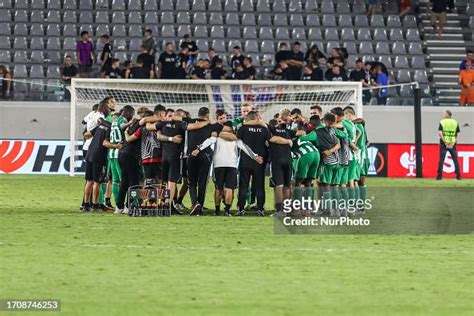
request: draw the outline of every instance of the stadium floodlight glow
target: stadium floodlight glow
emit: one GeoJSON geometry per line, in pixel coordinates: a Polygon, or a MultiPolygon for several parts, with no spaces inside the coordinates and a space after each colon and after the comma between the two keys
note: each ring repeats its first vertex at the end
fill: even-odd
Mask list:
{"type": "Polygon", "coordinates": [[[285,108],[291,109],[300,108],[304,114],[309,115],[310,106],[319,105],[326,111],[336,106],[344,107],[350,105],[354,106],[358,117],[363,117],[362,100],[362,83],[356,82],[283,81],[235,80],[160,80],[138,79],[98,79],[74,78],[71,82],[70,140],[71,144],[70,175],[74,176],[76,165],[75,157],[77,153],[79,143],[82,139],[82,130],[80,122],[84,116],[92,107],[107,96],[114,96],[119,110],[123,105],[130,105],[135,107],[146,106],[151,109],[157,104],[161,104],[166,107],[181,108],[196,116],[199,107],[208,106],[213,114],[218,109],[223,109],[232,117],[240,117],[240,108],[243,103],[250,103],[261,115],[265,122],[272,118],[274,114],[285,108]]]}

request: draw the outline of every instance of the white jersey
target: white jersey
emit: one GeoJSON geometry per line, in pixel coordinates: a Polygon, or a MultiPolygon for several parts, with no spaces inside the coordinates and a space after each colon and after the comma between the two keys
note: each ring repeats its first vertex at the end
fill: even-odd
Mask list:
{"type": "MultiPolygon", "coordinates": [[[[104,117],[103,113],[99,112],[91,112],[84,118],[84,122],[86,122],[86,131],[89,132],[91,131],[99,125],[99,119],[104,117]]],[[[88,150],[89,147],[92,141],[92,137],[84,141],[83,148],[83,150],[88,150]]]]}
{"type": "Polygon", "coordinates": [[[213,162],[214,164],[214,168],[224,167],[228,167],[237,168],[239,160],[239,153],[237,143],[237,141],[227,141],[221,138],[217,138],[215,145],[215,149],[213,162]]]}

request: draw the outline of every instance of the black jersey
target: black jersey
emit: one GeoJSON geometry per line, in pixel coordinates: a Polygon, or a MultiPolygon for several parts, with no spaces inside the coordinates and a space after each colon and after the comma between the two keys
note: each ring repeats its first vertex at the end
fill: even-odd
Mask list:
{"type": "MultiPolygon", "coordinates": [[[[135,157],[138,161],[141,157],[141,141],[136,141],[132,142],[128,143],[129,142],[124,142],[122,149],[120,149],[119,153],[122,153],[135,157]]],[[[125,132],[130,136],[133,135],[137,130],[141,128],[138,122],[135,122],[128,130],[128,134],[126,130],[125,132]]]]}
{"type": "MultiPolygon", "coordinates": [[[[242,125],[237,132],[237,137],[243,141],[247,145],[251,148],[253,152],[260,156],[264,158],[268,158],[268,142],[271,138],[271,134],[268,128],[259,126],[242,125]]],[[[256,164],[256,162],[246,155],[242,155],[240,160],[240,164],[243,165],[252,166],[256,164]]]]}
{"type": "MultiPolygon", "coordinates": [[[[158,122],[155,124],[157,131],[161,131],[163,135],[168,137],[179,136],[183,137],[184,141],[185,131],[185,125],[186,123],[178,121],[172,121],[168,122],[158,122]]],[[[162,143],[162,149],[163,157],[172,157],[178,159],[183,149],[183,143],[177,144],[172,142],[166,141],[162,143]]]]}
{"type": "Polygon", "coordinates": [[[161,79],[174,79],[176,74],[176,65],[177,55],[174,53],[168,54],[170,53],[164,52],[159,56],[159,61],[161,65],[161,79]]]}
{"type": "MultiPolygon", "coordinates": [[[[288,145],[278,144],[270,142],[270,159],[273,161],[286,161],[291,160],[291,147],[288,145]]],[[[293,139],[296,135],[296,131],[290,130],[283,126],[279,126],[275,127],[273,126],[269,126],[269,129],[273,137],[274,136],[278,136],[287,139],[293,139]]]]}
{"type": "Polygon", "coordinates": [[[109,137],[110,131],[111,123],[101,119],[100,125],[94,130],[93,137],[86,156],[86,161],[93,163],[105,164],[107,159],[107,148],[103,146],[103,142],[109,137]]]}
{"type": "MultiPolygon", "coordinates": [[[[187,150],[186,154],[189,156],[192,152],[194,150],[208,138],[209,138],[214,131],[218,133],[222,131],[223,125],[217,123],[215,124],[209,124],[199,129],[187,131],[187,150]]],[[[191,122],[202,122],[202,119],[197,119],[191,122]]],[[[210,147],[208,147],[204,150],[211,151],[210,147]]]]}

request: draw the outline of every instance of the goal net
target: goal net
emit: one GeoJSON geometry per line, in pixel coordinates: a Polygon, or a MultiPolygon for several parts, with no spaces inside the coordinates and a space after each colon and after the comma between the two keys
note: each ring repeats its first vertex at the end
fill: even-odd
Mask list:
{"type": "Polygon", "coordinates": [[[319,105],[326,111],[333,107],[353,105],[359,117],[362,117],[362,83],[352,82],[275,81],[200,80],[148,80],[126,79],[73,79],[70,89],[71,97],[70,130],[71,153],[70,168],[70,174],[73,175],[82,168],[81,152],[83,127],[81,122],[85,115],[90,112],[93,105],[98,103],[107,96],[113,96],[116,101],[118,110],[125,105],[137,107],[147,106],[152,110],[155,105],[159,104],[176,109],[181,108],[195,116],[199,108],[205,106],[210,108],[211,116],[217,109],[224,109],[230,118],[240,117],[241,104],[250,103],[266,122],[284,108],[291,109],[300,108],[304,115],[309,115],[310,106],[319,105]]]}

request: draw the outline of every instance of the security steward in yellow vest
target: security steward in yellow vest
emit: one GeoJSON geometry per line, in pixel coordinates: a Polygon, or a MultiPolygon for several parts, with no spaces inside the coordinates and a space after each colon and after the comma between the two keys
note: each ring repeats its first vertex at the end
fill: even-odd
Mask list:
{"type": "Polygon", "coordinates": [[[457,140],[460,130],[458,122],[452,118],[452,114],[450,110],[446,110],[444,117],[440,122],[438,130],[439,130],[440,142],[440,154],[437,175],[437,180],[441,180],[442,178],[443,165],[447,152],[449,152],[453,160],[457,179],[461,181],[461,177],[456,146],[457,140]]]}

